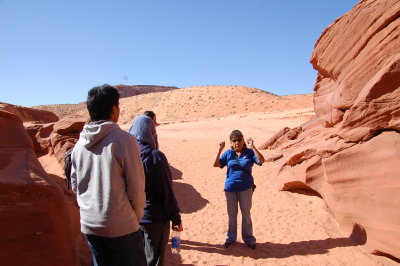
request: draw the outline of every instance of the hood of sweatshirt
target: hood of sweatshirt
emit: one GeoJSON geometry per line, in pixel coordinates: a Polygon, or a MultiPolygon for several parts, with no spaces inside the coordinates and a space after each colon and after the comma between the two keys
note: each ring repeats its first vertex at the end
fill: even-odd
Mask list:
{"type": "Polygon", "coordinates": [[[91,122],[85,125],[81,133],[80,134],[80,138],[83,142],[83,144],[85,148],[89,148],[93,146],[107,136],[113,132],[119,129],[119,126],[115,123],[110,121],[102,120],[101,121],[91,122]]]}
{"type": "Polygon", "coordinates": [[[140,116],[135,117],[132,123],[132,125],[129,131],[129,133],[133,135],[138,141],[140,143],[146,143],[150,145],[152,149],[157,149],[156,140],[155,142],[156,130],[154,124],[154,123],[151,118],[148,117],[144,115],[140,115],[140,116]]]}

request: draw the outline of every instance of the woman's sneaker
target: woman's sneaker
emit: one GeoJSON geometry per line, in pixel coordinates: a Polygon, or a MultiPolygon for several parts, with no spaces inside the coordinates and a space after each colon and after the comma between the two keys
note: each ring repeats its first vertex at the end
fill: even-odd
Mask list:
{"type": "Polygon", "coordinates": [[[234,245],[235,242],[227,241],[224,243],[224,247],[227,248],[228,248],[234,245]]]}
{"type": "Polygon", "coordinates": [[[254,242],[251,243],[249,242],[246,243],[247,247],[248,247],[254,250],[255,248],[256,250],[256,243],[254,242]]]}

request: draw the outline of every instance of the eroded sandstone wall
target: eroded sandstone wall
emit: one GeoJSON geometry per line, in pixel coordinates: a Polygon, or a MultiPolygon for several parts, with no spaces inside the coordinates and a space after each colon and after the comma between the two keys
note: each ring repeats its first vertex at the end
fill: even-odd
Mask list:
{"type": "Polygon", "coordinates": [[[372,252],[400,258],[400,163],[400,0],[362,0],[352,10],[336,20],[325,29],[317,42],[310,61],[319,74],[314,89],[314,107],[317,117],[297,128],[279,132],[264,144],[262,148],[270,149],[274,156],[270,159],[279,165],[279,169],[271,183],[278,189],[307,192],[322,197],[344,233],[350,233],[354,225],[358,224],[365,230],[366,246],[372,252]]]}
{"type": "Polygon", "coordinates": [[[81,236],[79,222],[79,212],[73,196],[69,192],[62,189],[57,183],[57,178],[47,174],[42,167],[37,158],[31,138],[26,132],[21,119],[14,114],[4,111],[0,111],[0,247],[0,260],[2,265],[80,265],[82,261],[80,255],[84,241],[81,236]]]}

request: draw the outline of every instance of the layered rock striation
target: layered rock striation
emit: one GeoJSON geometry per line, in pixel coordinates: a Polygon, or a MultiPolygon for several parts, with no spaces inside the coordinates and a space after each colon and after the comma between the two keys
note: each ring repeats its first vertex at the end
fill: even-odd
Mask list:
{"type": "Polygon", "coordinates": [[[30,137],[27,133],[20,118],[15,114],[0,110],[0,232],[0,244],[1,248],[0,257],[2,265],[80,265],[82,261],[79,254],[82,253],[82,247],[85,243],[81,236],[79,222],[79,214],[73,193],[65,190],[57,183],[57,179],[46,173],[39,162],[34,150],[34,146],[30,137]]]}
{"type": "Polygon", "coordinates": [[[350,233],[355,223],[364,229],[359,232],[365,232],[367,248],[377,254],[386,255],[393,258],[400,258],[400,165],[398,161],[400,155],[400,2],[396,0],[362,0],[352,10],[336,20],[324,30],[316,44],[310,60],[318,74],[314,90],[314,109],[317,117],[295,129],[284,128],[260,147],[273,150],[275,163],[279,164],[277,176],[270,182],[279,189],[311,193],[323,198],[344,233],[350,233]]]}

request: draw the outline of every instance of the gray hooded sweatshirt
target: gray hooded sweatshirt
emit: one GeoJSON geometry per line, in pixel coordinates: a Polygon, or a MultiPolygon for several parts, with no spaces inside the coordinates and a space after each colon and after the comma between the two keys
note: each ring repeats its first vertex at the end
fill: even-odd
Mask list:
{"type": "Polygon", "coordinates": [[[145,206],[145,178],[137,141],[132,135],[120,129],[118,125],[109,121],[97,121],[85,125],[79,139],[72,152],[72,161],[71,178],[72,190],[77,194],[77,201],[80,208],[80,215],[81,231],[85,234],[107,237],[116,237],[139,231],[139,223],[143,215],[143,210],[145,206]]]}

